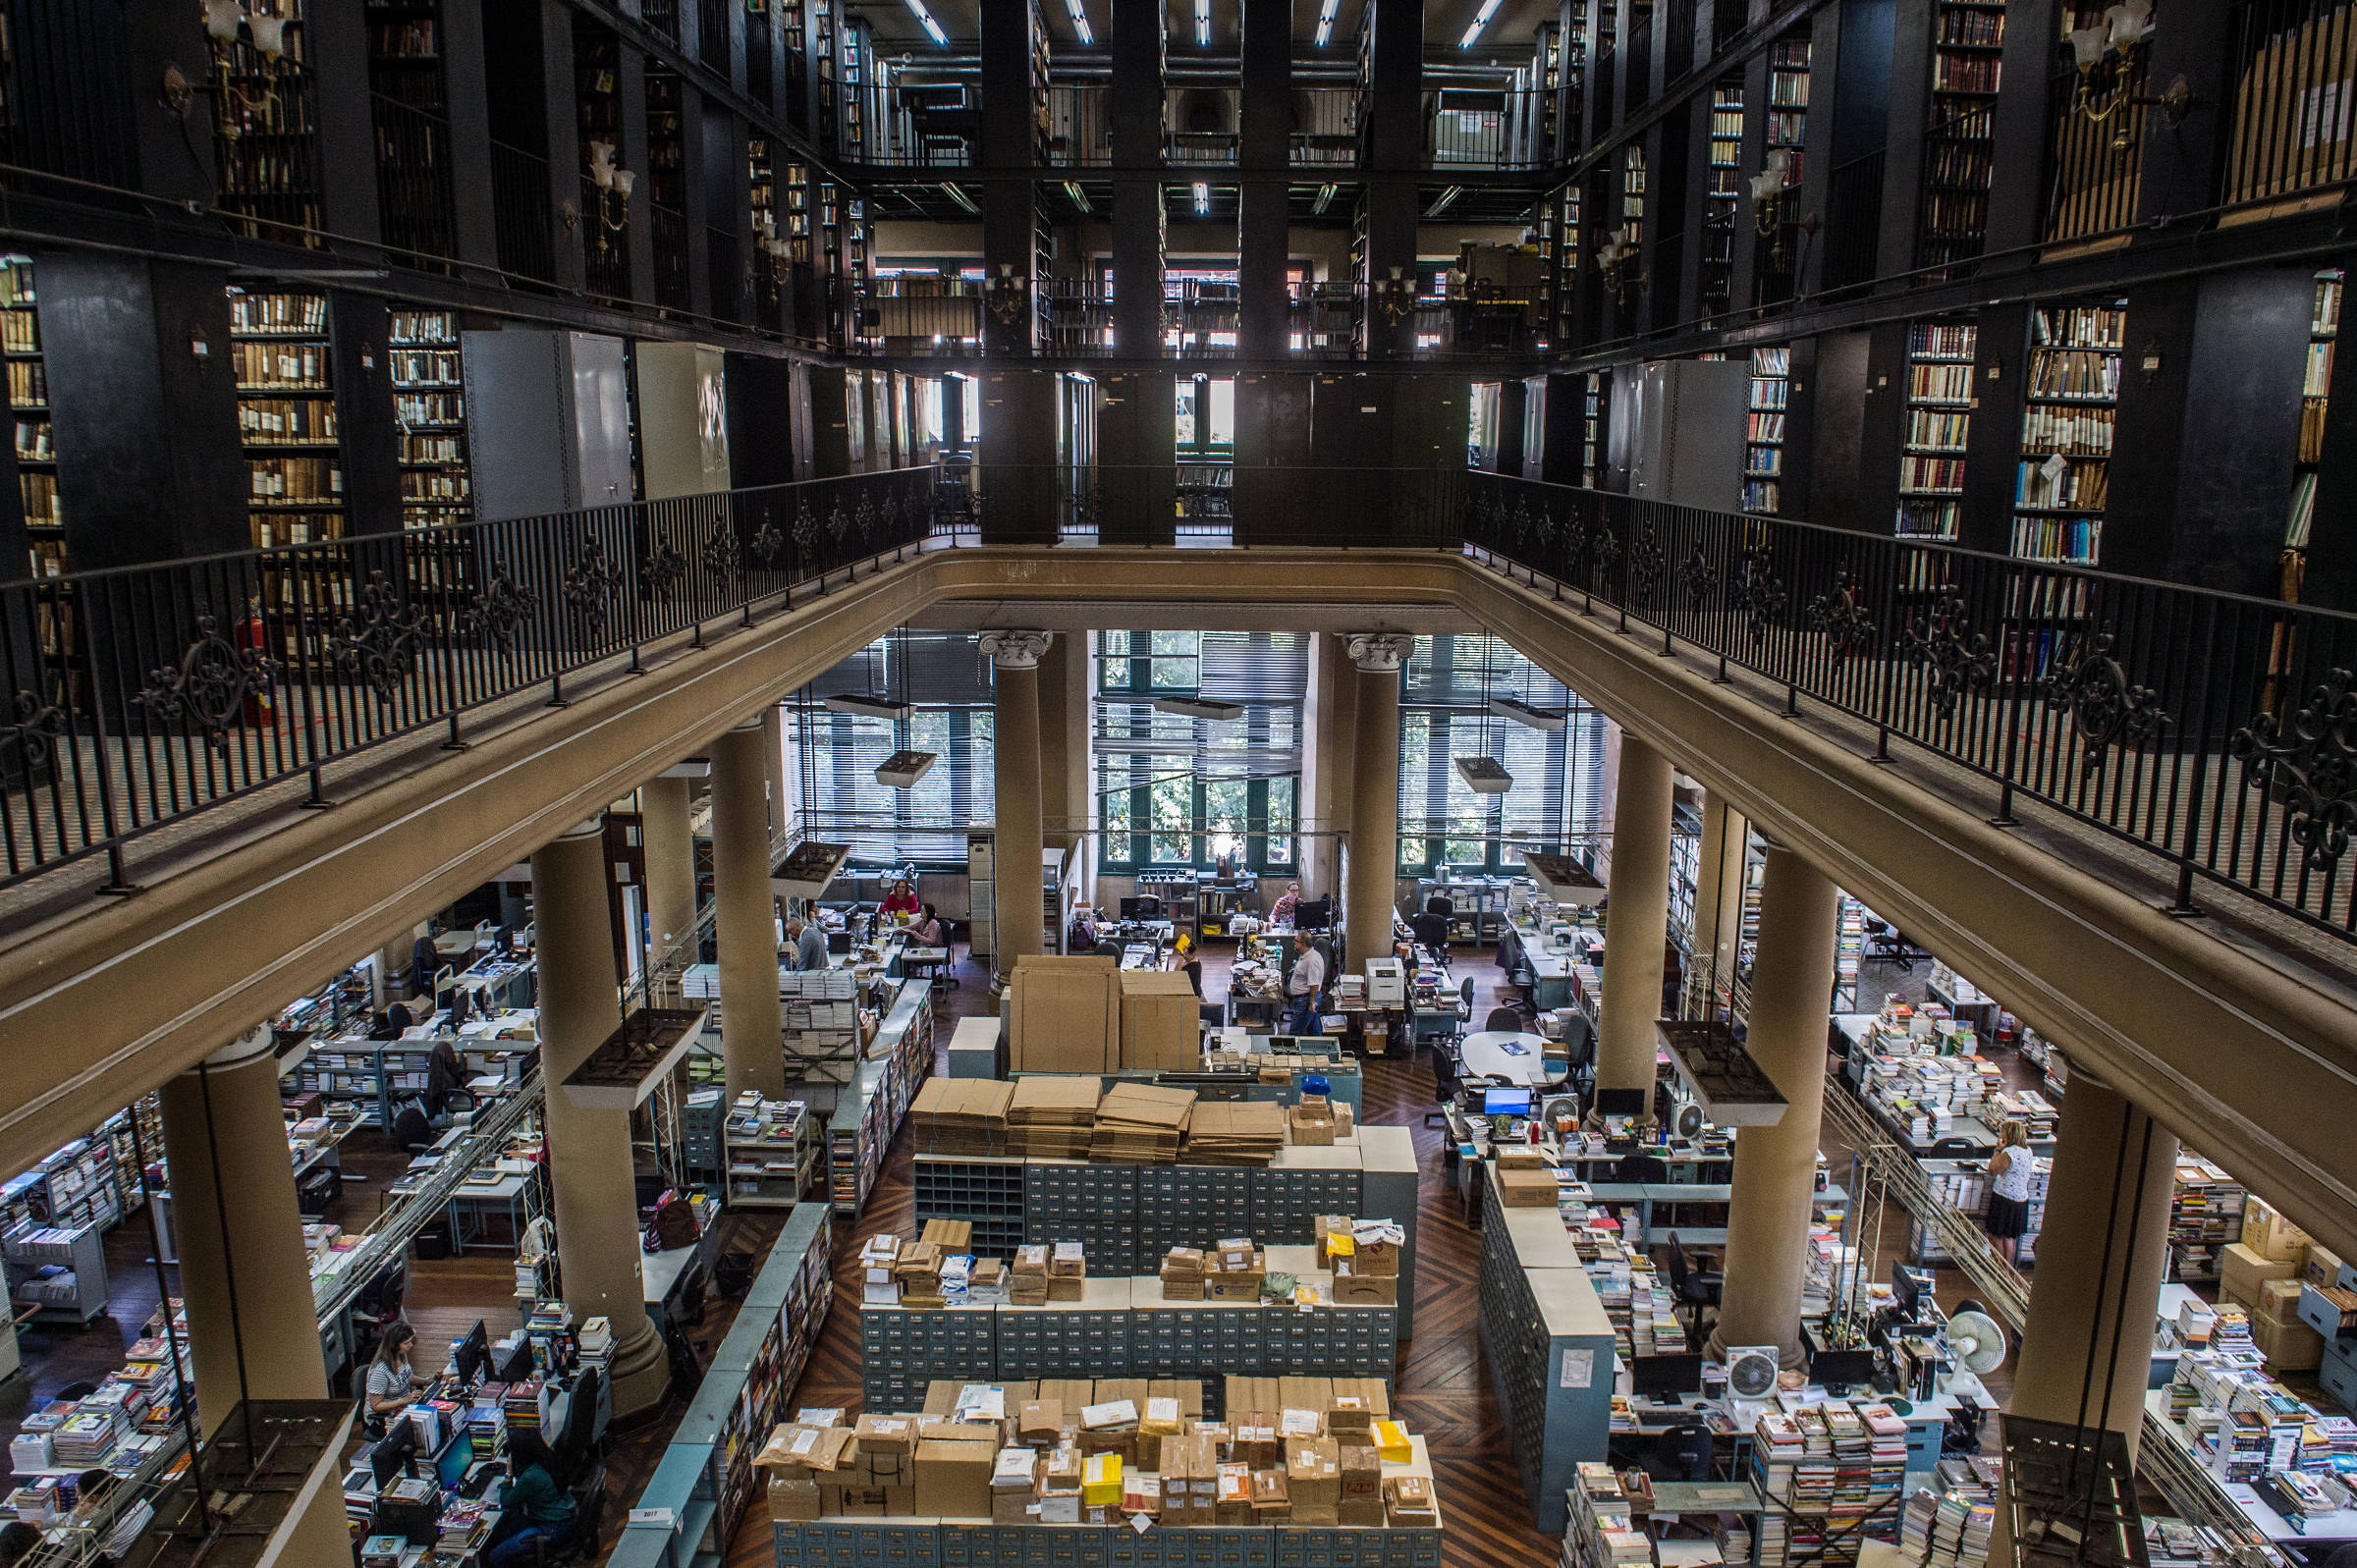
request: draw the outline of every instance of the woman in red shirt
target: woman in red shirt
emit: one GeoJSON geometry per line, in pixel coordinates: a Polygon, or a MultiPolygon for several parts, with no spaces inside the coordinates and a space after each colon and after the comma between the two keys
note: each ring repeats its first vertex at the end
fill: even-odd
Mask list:
{"type": "Polygon", "coordinates": [[[913,916],[919,912],[921,904],[905,881],[899,881],[894,883],[881,906],[882,915],[888,920],[913,916]]]}

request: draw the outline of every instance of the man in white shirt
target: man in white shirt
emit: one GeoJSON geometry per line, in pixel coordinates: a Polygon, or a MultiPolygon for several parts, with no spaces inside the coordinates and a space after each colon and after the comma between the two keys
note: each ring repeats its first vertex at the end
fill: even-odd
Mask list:
{"type": "Polygon", "coordinates": [[[1323,953],[1315,946],[1310,932],[1295,932],[1294,937],[1294,954],[1287,985],[1289,1001],[1288,1031],[1296,1036],[1319,1034],[1319,998],[1326,980],[1326,965],[1323,953]]]}

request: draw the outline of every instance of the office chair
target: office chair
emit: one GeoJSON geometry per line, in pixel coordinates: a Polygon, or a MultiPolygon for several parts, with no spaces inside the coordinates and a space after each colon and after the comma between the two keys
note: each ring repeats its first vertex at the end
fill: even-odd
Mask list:
{"type": "Polygon", "coordinates": [[[1521,1032],[1523,1025],[1519,1010],[1509,1006],[1496,1006],[1489,1011],[1483,1025],[1483,1032],[1521,1032]]]}
{"type": "Polygon", "coordinates": [[[679,1321],[686,1326],[700,1326],[704,1320],[707,1291],[707,1277],[702,1267],[691,1267],[688,1275],[680,1288],[678,1313],[679,1321]]]}
{"type": "Polygon", "coordinates": [[[1563,1043],[1565,1050],[1566,1069],[1563,1082],[1567,1086],[1581,1088],[1592,1081],[1595,1055],[1595,1040],[1593,1030],[1584,1014],[1572,1010],[1565,1019],[1563,1043]]]}
{"type": "Polygon", "coordinates": [[[64,1385],[53,1398],[67,1402],[77,1401],[88,1397],[96,1391],[98,1384],[88,1381],[78,1381],[64,1385]]]}
{"type": "Polygon", "coordinates": [[[1710,1480],[1715,1444],[1708,1427],[1700,1419],[1683,1419],[1656,1437],[1640,1459],[1640,1466],[1652,1480],[1672,1483],[1696,1483],[1710,1480]]]}
{"type": "Polygon", "coordinates": [[[1705,1307],[1716,1309],[1722,1305],[1724,1275],[1718,1272],[1692,1270],[1678,1235],[1672,1231],[1667,1238],[1669,1275],[1674,1302],[1693,1308],[1685,1326],[1690,1350],[1699,1353],[1704,1341],[1702,1311],[1705,1307]]]}
{"type": "Polygon", "coordinates": [[[1433,1056],[1434,1094],[1435,1109],[1424,1114],[1423,1123],[1427,1128],[1446,1126],[1445,1108],[1457,1097],[1460,1085],[1459,1066],[1452,1049],[1444,1042],[1435,1041],[1433,1056]]]}
{"type": "Polygon", "coordinates": [[[595,1555],[598,1547],[607,1489],[607,1469],[600,1461],[592,1465],[580,1480],[568,1488],[575,1504],[576,1527],[570,1540],[553,1548],[542,1542],[537,1555],[538,1568],[558,1568],[595,1555]]]}
{"type": "Polygon", "coordinates": [[[1460,1010],[1468,1020],[1471,1016],[1475,982],[1472,976],[1468,975],[1459,984],[1458,991],[1460,1010]]]}
{"type": "Polygon", "coordinates": [[[1424,912],[1438,915],[1445,919],[1453,918],[1454,911],[1453,899],[1447,895],[1436,893],[1428,896],[1424,908],[1424,912]]]}
{"type": "Polygon", "coordinates": [[[1449,939],[1449,922],[1447,917],[1429,911],[1412,916],[1408,923],[1416,942],[1430,951],[1439,955],[1447,955],[1449,939]]]}

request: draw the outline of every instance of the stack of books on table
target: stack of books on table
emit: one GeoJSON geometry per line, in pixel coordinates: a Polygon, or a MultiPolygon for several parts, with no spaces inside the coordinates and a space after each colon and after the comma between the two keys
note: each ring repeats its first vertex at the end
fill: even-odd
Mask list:
{"type": "Polygon", "coordinates": [[[479,1549],[490,1532],[489,1505],[478,1499],[461,1499],[450,1504],[439,1518],[436,1551],[456,1559],[464,1558],[479,1549]]]}

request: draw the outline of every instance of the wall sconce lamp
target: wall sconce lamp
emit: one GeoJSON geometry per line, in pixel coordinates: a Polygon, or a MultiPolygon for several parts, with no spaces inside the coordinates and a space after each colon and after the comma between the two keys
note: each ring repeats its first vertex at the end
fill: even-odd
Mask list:
{"type": "Polygon", "coordinates": [[[997,276],[986,281],[985,290],[988,307],[995,318],[1004,326],[1013,327],[1021,319],[1027,306],[1030,280],[1018,274],[1014,263],[1001,262],[997,276]]]}
{"type": "MultiPolygon", "coordinates": [[[[253,13],[245,0],[204,0],[204,24],[225,104],[233,96],[254,118],[276,105],[280,78],[286,56],[288,18],[253,13]],[[262,86],[257,94],[249,84],[234,81],[235,56],[242,30],[259,58],[262,86]]],[[[223,125],[224,134],[234,136],[247,128],[233,123],[223,125]]]]}
{"type": "Polygon", "coordinates": [[[635,173],[617,165],[614,142],[598,138],[588,143],[589,171],[592,184],[599,193],[600,248],[606,247],[605,232],[620,232],[628,222],[628,202],[635,183],[635,173]]]}
{"type": "Polygon", "coordinates": [[[1371,286],[1372,301],[1387,325],[1396,326],[1413,312],[1415,301],[1415,281],[1404,276],[1402,266],[1390,266],[1388,277],[1373,280],[1371,286]]]}
{"type": "MultiPolygon", "coordinates": [[[[2132,79],[2137,53],[2156,28],[2151,0],[2120,0],[2107,8],[2099,25],[2073,30],[2067,35],[2080,78],[2075,109],[2093,124],[2103,122],[2124,106],[2162,107],[2171,127],[2181,123],[2195,100],[2189,84],[2182,74],[2160,95],[2132,92],[2132,79]],[[2108,58],[2112,59],[2108,85],[2099,91],[2094,80],[2108,58]]],[[[2125,150],[2129,143],[2128,127],[2122,122],[2111,142],[2115,150],[2125,150]]]]}
{"type": "Polygon", "coordinates": [[[1596,260],[1606,286],[1617,303],[1626,304],[1628,289],[1644,284],[1648,278],[1642,273],[1630,274],[1630,264],[1637,259],[1638,247],[1627,226],[1614,230],[1596,253],[1596,260]]]}
{"type": "Polygon", "coordinates": [[[1783,220],[1792,161],[1788,149],[1779,148],[1769,152],[1762,171],[1749,179],[1749,189],[1753,200],[1755,231],[1762,239],[1775,236],[1783,220]]]}

